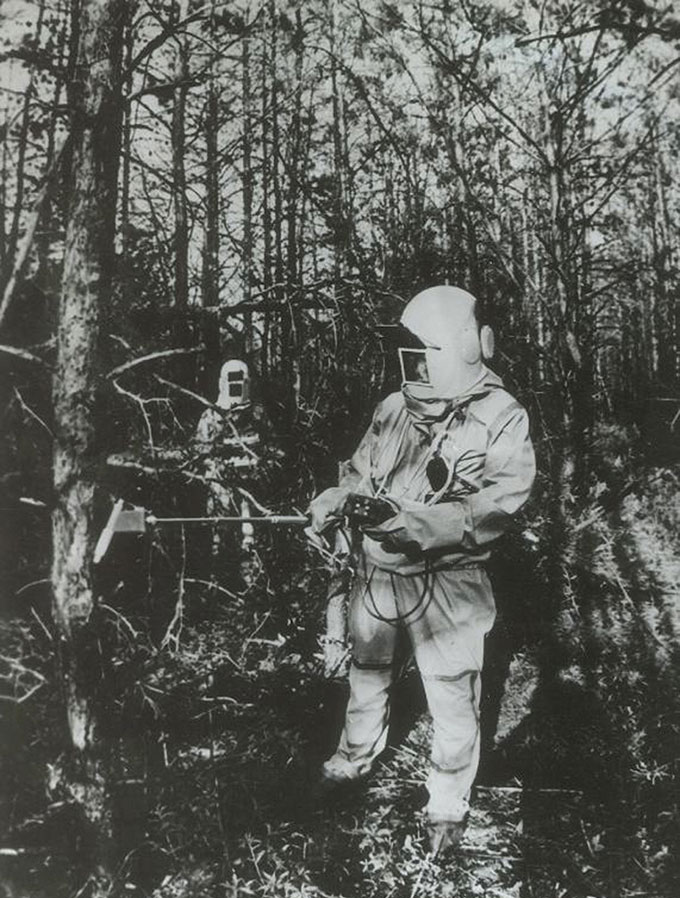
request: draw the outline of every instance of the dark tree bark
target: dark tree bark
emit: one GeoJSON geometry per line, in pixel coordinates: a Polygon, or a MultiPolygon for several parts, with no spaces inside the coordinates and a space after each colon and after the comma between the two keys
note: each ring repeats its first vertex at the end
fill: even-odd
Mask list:
{"type": "Polygon", "coordinates": [[[666,185],[667,176],[658,138],[655,134],[655,149],[653,161],[653,183],[650,187],[650,200],[652,240],[652,266],[654,274],[654,284],[652,292],[655,313],[651,316],[652,331],[654,335],[652,351],[658,380],[663,387],[667,388],[674,384],[678,374],[677,365],[677,296],[673,288],[673,241],[666,185]]]}
{"type": "MultiPolygon", "coordinates": [[[[62,114],[61,110],[62,96],[65,86],[65,76],[61,73],[67,71],[69,63],[68,55],[69,19],[64,9],[58,38],[56,58],[59,66],[59,71],[55,77],[54,92],[48,130],[45,158],[45,171],[49,172],[53,165],[57,150],[57,126],[62,114]]],[[[63,219],[63,205],[55,201],[48,195],[45,200],[41,214],[42,228],[36,232],[36,247],[38,263],[37,282],[49,288],[50,284],[46,280],[46,275],[49,269],[49,253],[54,237],[55,226],[63,219]]]]}
{"type": "MultiPolygon", "coordinates": [[[[122,151],[122,160],[120,216],[120,223],[122,242],[122,252],[123,260],[127,259],[130,245],[130,225],[129,221],[130,209],[131,150],[132,146],[133,118],[133,107],[129,101],[125,107],[123,122],[122,151]]],[[[132,78],[131,65],[134,53],[134,42],[135,38],[132,20],[128,20],[125,31],[124,42],[125,70],[129,72],[126,87],[126,93],[128,97],[132,91],[132,78]]]]}
{"type": "MultiPolygon", "coordinates": [[[[178,34],[177,39],[177,54],[176,73],[177,85],[175,89],[171,130],[173,166],[173,196],[175,224],[174,243],[174,303],[177,308],[188,305],[189,251],[187,193],[185,163],[186,141],[186,104],[188,88],[189,66],[187,40],[183,34],[178,34]]],[[[172,5],[176,22],[185,18],[183,0],[177,5],[172,5]]]]}
{"type": "MultiPolygon", "coordinates": [[[[249,302],[252,295],[253,264],[253,193],[252,150],[252,109],[250,59],[250,40],[247,32],[242,39],[242,94],[243,128],[242,144],[243,160],[243,184],[242,188],[243,208],[243,238],[242,247],[243,283],[243,301],[249,302]]],[[[252,313],[246,309],[243,316],[244,343],[246,354],[250,353],[253,345],[252,322],[252,313]]]]}
{"type": "MultiPolygon", "coordinates": [[[[280,163],[281,150],[278,72],[278,17],[276,0],[270,0],[269,11],[271,42],[269,77],[271,88],[271,181],[273,192],[273,242],[274,282],[273,297],[279,307],[283,302],[282,285],[284,274],[282,239],[283,203],[280,163]]],[[[276,349],[272,346],[276,365],[287,348],[285,329],[286,315],[285,310],[281,315],[279,331],[280,342],[276,349]]]]}
{"type": "MultiPolygon", "coordinates": [[[[220,209],[218,155],[219,117],[219,96],[218,75],[215,69],[215,54],[211,48],[208,69],[208,80],[205,110],[205,178],[206,206],[205,235],[202,278],[202,304],[208,308],[219,304],[219,258],[220,244],[219,223],[220,209]]],[[[215,0],[212,0],[208,31],[211,43],[214,47],[216,37],[215,20],[215,0]]]]}
{"type": "MultiPolygon", "coordinates": [[[[24,93],[19,130],[17,137],[17,156],[14,168],[16,173],[13,213],[9,231],[7,257],[12,260],[17,252],[21,222],[24,209],[24,196],[26,185],[26,154],[28,147],[28,141],[29,129],[34,111],[32,107],[34,98],[35,84],[35,71],[31,69],[29,81],[24,93]]],[[[36,47],[40,47],[45,9],[44,1],[39,3],[38,12],[34,38],[36,47]]],[[[6,265],[2,271],[2,287],[4,288],[10,277],[10,266],[6,265]]]]}
{"type": "Polygon", "coordinates": [[[288,323],[286,330],[290,349],[286,358],[286,378],[292,408],[297,408],[299,404],[300,378],[300,349],[304,344],[304,321],[301,307],[302,297],[298,281],[298,203],[300,191],[302,128],[301,124],[302,110],[304,35],[301,13],[297,8],[293,40],[295,53],[295,94],[290,131],[288,158],[289,179],[288,184],[287,199],[286,312],[288,323]]]}
{"type": "MultiPolygon", "coordinates": [[[[271,299],[272,275],[272,238],[270,170],[269,105],[270,96],[268,87],[269,59],[267,50],[268,32],[266,28],[262,32],[261,93],[262,97],[261,115],[262,119],[262,134],[261,138],[262,154],[261,188],[262,192],[263,263],[262,261],[262,285],[265,298],[271,299]]],[[[271,312],[267,309],[263,312],[261,358],[261,372],[263,377],[267,376],[271,362],[270,355],[270,338],[271,312]]]]}
{"type": "Polygon", "coordinates": [[[220,247],[219,226],[220,205],[218,167],[218,95],[216,86],[211,75],[206,106],[205,132],[206,150],[205,164],[206,168],[206,212],[205,245],[203,265],[203,305],[209,307],[219,305],[219,251],[220,247]]]}
{"type": "Polygon", "coordinates": [[[347,226],[345,212],[345,173],[342,130],[343,120],[338,61],[336,53],[336,26],[334,6],[331,4],[329,11],[329,23],[331,62],[333,157],[334,180],[333,211],[334,231],[334,280],[336,292],[340,289],[347,262],[347,226]]]}
{"type": "MultiPolygon", "coordinates": [[[[6,139],[2,143],[2,163],[0,173],[0,270],[5,271],[7,263],[7,228],[6,224],[7,206],[8,147],[6,139]]],[[[6,132],[8,124],[6,117],[2,126],[6,132]]]]}

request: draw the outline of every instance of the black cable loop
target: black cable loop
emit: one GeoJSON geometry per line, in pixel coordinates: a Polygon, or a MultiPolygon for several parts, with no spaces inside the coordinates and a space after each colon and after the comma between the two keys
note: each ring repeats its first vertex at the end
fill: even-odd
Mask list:
{"type": "MultiPolygon", "coordinates": [[[[432,573],[428,559],[425,562],[425,569],[423,573],[424,582],[422,591],[414,607],[404,614],[398,614],[393,617],[382,615],[378,608],[371,589],[371,581],[373,576],[374,566],[369,577],[366,568],[365,555],[363,560],[364,568],[364,578],[366,585],[364,592],[364,600],[367,594],[373,609],[366,605],[367,612],[375,619],[391,625],[405,624],[422,608],[423,615],[432,599],[431,579],[432,573]]],[[[396,590],[394,589],[393,572],[389,572],[390,580],[395,597],[396,605],[396,590]]]]}

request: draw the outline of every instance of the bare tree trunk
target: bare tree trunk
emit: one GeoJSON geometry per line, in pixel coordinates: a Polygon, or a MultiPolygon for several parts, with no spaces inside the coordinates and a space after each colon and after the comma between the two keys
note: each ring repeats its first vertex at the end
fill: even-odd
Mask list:
{"type": "Polygon", "coordinates": [[[271,300],[272,272],[272,235],[270,183],[269,108],[269,92],[267,88],[268,68],[267,40],[268,33],[265,27],[262,34],[262,68],[261,77],[262,99],[262,174],[261,178],[262,188],[263,244],[263,272],[262,285],[266,302],[263,314],[262,329],[261,372],[263,377],[267,375],[270,367],[270,326],[272,315],[268,307],[271,300]]]}
{"type": "Polygon", "coordinates": [[[104,874],[109,860],[111,824],[107,800],[105,766],[98,738],[94,698],[101,688],[101,658],[97,636],[92,561],[94,543],[93,508],[95,485],[95,417],[98,327],[101,309],[109,297],[114,256],[113,245],[122,111],[119,86],[124,25],[128,11],[127,0],[83,0],[80,10],[80,40],[74,80],[70,96],[72,149],[71,194],[66,234],[57,339],[57,361],[53,387],[55,429],[52,587],[54,623],[58,634],[61,670],[72,751],[66,782],[95,832],[99,867],[104,874]]]}
{"type": "Polygon", "coordinates": [[[336,52],[336,24],[334,3],[331,3],[329,10],[330,20],[329,25],[331,60],[332,112],[332,121],[334,185],[333,207],[334,227],[334,280],[336,292],[340,289],[346,266],[347,248],[345,212],[345,189],[344,178],[342,124],[343,120],[341,95],[336,52]]]}
{"type": "Polygon", "coordinates": [[[294,45],[295,49],[295,95],[290,132],[289,155],[289,180],[287,202],[287,245],[286,276],[287,314],[290,319],[290,332],[291,338],[287,373],[293,408],[299,408],[301,382],[301,371],[300,348],[304,345],[303,318],[301,307],[302,298],[297,279],[298,265],[298,201],[300,190],[299,184],[301,165],[300,155],[301,151],[302,77],[304,45],[304,33],[300,8],[296,10],[294,45]]]}
{"type": "MultiPolygon", "coordinates": [[[[7,140],[2,141],[2,162],[0,182],[0,271],[5,272],[7,264],[8,253],[7,242],[6,218],[7,214],[7,195],[8,157],[7,140]]],[[[8,124],[6,113],[2,128],[6,131],[8,124]]]]}
{"type": "MultiPolygon", "coordinates": [[[[175,282],[174,303],[176,307],[185,307],[188,303],[188,223],[185,157],[186,100],[189,69],[187,38],[181,33],[177,38],[178,44],[176,70],[177,85],[174,92],[174,98],[172,122],[173,191],[175,221],[174,248],[174,268],[175,282]]],[[[174,14],[180,22],[186,17],[187,0],[179,0],[178,6],[173,5],[174,14]]]]}
{"type": "MultiPolygon", "coordinates": [[[[14,166],[16,174],[14,206],[8,241],[8,259],[12,259],[17,253],[22,215],[24,211],[24,195],[26,183],[26,153],[28,146],[28,139],[29,127],[31,123],[33,98],[35,86],[35,70],[31,69],[28,84],[24,93],[20,127],[17,139],[17,158],[14,166]]],[[[45,8],[44,0],[39,5],[34,39],[36,47],[40,47],[45,8]]],[[[10,265],[6,265],[2,273],[2,287],[4,288],[10,276],[10,265]]]]}
{"type": "MultiPolygon", "coordinates": [[[[220,248],[219,229],[220,204],[218,168],[218,135],[219,131],[218,108],[218,92],[213,60],[211,59],[205,118],[206,178],[206,213],[205,244],[203,264],[203,305],[209,307],[219,305],[219,252],[220,248]]],[[[213,6],[210,30],[211,41],[214,41],[214,3],[213,6]]]]}
{"type": "MultiPolygon", "coordinates": [[[[242,252],[243,272],[243,301],[250,302],[252,295],[253,249],[252,218],[253,188],[252,159],[252,133],[250,58],[250,40],[246,32],[242,41],[242,88],[243,132],[242,144],[243,158],[243,248],[242,252]]],[[[252,324],[252,313],[247,309],[243,316],[244,343],[246,354],[250,353],[253,345],[252,324]]]]}
{"type": "MultiPolygon", "coordinates": [[[[122,150],[121,198],[120,207],[120,224],[122,240],[122,251],[123,259],[127,260],[130,242],[130,231],[129,222],[132,132],[132,117],[133,113],[132,104],[128,102],[125,107],[123,123],[122,150]]],[[[126,24],[124,40],[125,68],[129,73],[126,86],[126,93],[128,97],[132,91],[132,74],[130,70],[133,57],[135,36],[132,21],[129,20],[126,24]]]]}
{"type": "Polygon", "coordinates": [[[653,260],[653,267],[655,275],[655,287],[653,293],[656,304],[656,316],[658,342],[656,346],[658,362],[657,376],[664,386],[672,386],[677,374],[677,336],[675,332],[678,301],[672,286],[673,281],[672,232],[665,186],[666,174],[662,152],[657,135],[655,142],[654,163],[654,185],[651,191],[652,208],[653,260]]]}
{"type": "MultiPolygon", "coordinates": [[[[278,70],[278,18],[276,0],[270,0],[269,9],[271,44],[269,75],[271,90],[271,180],[274,197],[273,224],[273,241],[274,285],[271,298],[275,300],[278,307],[282,307],[284,299],[282,285],[284,274],[282,239],[283,205],[280,166],[281,140],[280,136],[278,70]]],[[[270,343],[273,356],[274,368],[278,367],[288,345],[289,335],[286,329],[287,311],[279,312],[278,345],[274,339],[270,343]]]]}
{"type": "MultiPolygon", "coordinates": [[[[36,236],[36,247],[38,263],[38,270],[36,279],[39,284],[43,284],[49,265],[48,258],[53,236],[53,216],[56,205],[48,194],[45,200],[41,214],[43,227],[38,229],[36,236]]],[[[45,162],[45,171],[49,172],[55,159],[57,127],[65,82],[64,76],[59,73],[55,76],[54,98],[51,111],[45,162]]],[[[69,62],[67,50],[68,38],[68,17],[65,9],[58,39],[57,58],[61,70],[66,71],[69,62]]],[[[61,208],[55,218],[60,219],[61,208]]]]}

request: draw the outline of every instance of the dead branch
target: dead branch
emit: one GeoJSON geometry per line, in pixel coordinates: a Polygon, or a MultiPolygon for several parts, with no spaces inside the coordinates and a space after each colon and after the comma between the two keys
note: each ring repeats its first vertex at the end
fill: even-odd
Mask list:
{"type": "Polygon", "coordinates": [[[15,396],[20,405],[21,409],[31,418],[37,422],[49,435],[51,439],[54,439],[54,435],[51,429],[35,411],[29,407],[23,398],[19,390],[15,386],[14,390],[15,396]]]}
{"type": "MultiPolygon", "coordinates": [[[[26,350],[20,348],[2,344],[0,347],[0,353],[38,365],[49,370],[50,366],[41,358],[26,350]]],[[[0,326],[2,322],[1,318],[2,314],[0,311],[0,326]]]]}
{"type": "Polygon", "coordinates": [[[39,585],[48,585],[51,581],[47,578],[43,578],[41,579],[35,580],[25,584],[18,589],[15,594],[17,597],[32,588],[39,585]]]}
{"type": "Polygon", "coordinates": [[[161,643],[161,648],[165,649],[172,643],[175,652],[179,649],[180,638],[183,626],[184,610],[185,579],[186,565],[186,538],[184,526],[181,527],[182,549],[181,567],[180,570],[178,588],[178,595],[174,613],[161,643]]]}
{"type": "Polygon", "coordinates": [[[155,467],[128,460],[116,455],[110,455],[107,459],[107,465],[111,467],[127,469],[150,476],[155,476],[162,472],[162,468],[155,467]]]}
{"type": "Polygon", "coordinates": [[[164,378],[157,374],[153,376],[157,382],[162,384],[193,399],[201,404],[206,408],[213,409],[225,415],[227,414],[226,410],[206,399],[202,396],[190,390],[164,378]]]}
{"type": "Polygon", "coordinates": [[[107,379],[113,379],[143,364],[160,359],[184,355],[196,354],[205,350],[205,346],[202,344],[196,347],[184,348],[178,348],[167,350],[158,351],[127,362],[120,365],[113,369],[106,375],[107,379]]]}
{"type": "Polygon", "coordinates": [[[180,33],[184,32],[189,25],[206,17],[207,15],[207,8],[203,7],[176,24],[167,25],[139,51],[126,70],[122,73],[121,82],[124,82],[129,76],[133,72],[138,68],[141,62],[152,54],[155,50],[159,48],[171,37],[180,33]]]}

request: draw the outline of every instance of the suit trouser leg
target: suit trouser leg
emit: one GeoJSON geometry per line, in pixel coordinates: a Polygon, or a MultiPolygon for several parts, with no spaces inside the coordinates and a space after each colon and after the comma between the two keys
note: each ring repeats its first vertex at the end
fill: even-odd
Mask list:
{"type": "Polygon", "coordinates": [[[466,671],[456,680],[449,680],[432,677],[424,678],[425,689],[434,724],[430,771],[427,780],[429,799],[426,809],[429,817],[434,820],[459,821],[464,819],[469,807],[469,796],[478,770],[480,751],[479,723],[480,671],[466,671]]]}
{"type": "Polygon", "coordinates": [[[389,698],[397,631],[395,620],[399,616],[406,626],[424,686],[433,723],[431,767],[427,783],[430,796],[426,812],[433,820],[461,820],[465,815],[479,760],[479,709],[484,638],[494,621],[495,609],[491,588],[485,572],[478,568],[455,571],[441,571],[425,575],[401,576],[375,569],[366,577],[356,577],[351,599],[349,628],[354,656],[350,673],[350,693],[344,727],[335,757],[344,762],[343,775],[349,778],[364,776],[385,746],[389,713],[389,698]]]}
{"type": "Polygon", "coordinates": [[[492,592],[486,573],[480,568],[452,571],[440,571],[429,574],[430,582],[425,584],[422,578],[397,578],[397,604],[402,612],[413,606],[417,596],[427,586],[427,602],[421,614],[408,618],[407,627],[424,687],[433,724],[430,773],[427,782],[429,801],[426,809],[429,817],[437,821],[458,821],[463,819],[468,809],[469,795],[478,769],[480,748],[479,715],[484,638],[493,623],[495,610],[492,592]]]}
{"type": "Polygon", "coordinates": [[[353,663],[349,672],[350,692],[344,726],[336,752],[352,765],[355,774],[358,778],[368,773],[374,761],[385,747],[389,720],[389,690],[392,678],[391,666],[387,669],[360,669],[353,663]]]}
{"type": "Polygon", "coordinates": [[[388,622],[396,617],[396,607],[393,587],[389,575],[377,569],[370,569],[365,576],[357,576],[353,584],[349,610],[349,634],[352,646],[352,660],[349,676],[350,694],[347,707],[344,726],[334,758],[342,758],[344,774],[348,779],[365,775],[385,746],[389,719],[389,696],[393,675],[393,664],[397,632],[396,624],[388,622]]]}

